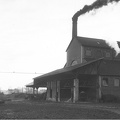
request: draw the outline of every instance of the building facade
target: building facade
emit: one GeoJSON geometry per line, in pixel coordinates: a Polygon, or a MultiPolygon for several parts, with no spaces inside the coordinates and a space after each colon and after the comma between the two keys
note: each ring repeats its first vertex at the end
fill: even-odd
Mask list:
{"type": "Polygon", "coordinates": [[[34,80],[39,82],[35,82],[36,85],[41,84],[46,81],[47,85],[47,93],[46,100],[57,101],[70,101],[74,102],[83,100],[86,101],[98,101],[103,98],[101,97],[104,96],[109,95],[113,95],[116,97],[120,98],[120,93],[119,95],[120,87],[120,59],[119,55],[115,57],[115,51],[107,45],[105,41],[104,40],[89,38],[81,37],[77,37],[71,41],[66,51],[67,53],[67,62],[65,67],[61,69],[52,72],[36,78],[34,78],[34,80]]]}
{"type": "MultiPolygon", "coordinates": [[[[106,60],[111,61],[111,63],[110,65],[109,63],[109,68],[111,65],[112,64],[116,64],[116,65],[112,65],[114,66],[110,68],[109,72],[112,70],[110,69],[114,69],[114,71],[119,71],[119,68],[117,70],[116,67],[117,65],[119,66],[120,58],[120,54],[119,54],[116,56],[115,50],[108,45],[105,41],[105,40],[91,38],[79,37],[75,37],[70,43],[66,51],[67,53],[67,62],[65,67],[67,67],[74,66],[74,65],[86,63],[94,60],[98,60],[99,58],[103,58],[106,60]]],[[[103,75],[99,74],[95,77],[87,78],[83,80],[80,80],[80,77],[79,80],[77,82],[78,86],[78,90],[79,88],[77,95],[79,97],[74,100],[76,101],[80,100],[80,94],[82,91],[82,90],[87,92],[87,95],[89,95],[93,98],[98,99],[96,98],[101,99],[103,95],[113,95],[120,98],[120,92],[119,94],[120,86],[120,74],[118,73],[113,74],[115,73],[113,72],[109,73],[105,71],[105,72],[103,75]],[[96,89],[91,89],[88,87],[87,89],[87,84],[95,84],[92,86],[96,86],[98,83],[99,88],[95,90],[96,89]],[[86,81],[86,85],[84,87],[83,83],[84,85],[86,81]],[[94,95],[94,96],[92,95],[93,93],[94,95]],[[98,91],[98,93],[96,92],[98,91]],[[96,93],[94,93],[95,91],[96,93]],[[95,94],[97,93],[97,95],[95,94]]],[[[119,41],[118,44],[119,46],[119,41]]],[[[75,85],[75,80],[74,83],[75,85]]],[[[108,68],[107,66],[106,68],[108,68]]]]}
{"type": "MultiPolygon", "coordinates": [[[[67,53],[67,62],[66,66],[68,67],[72,65],[78,64],[90,61],[101,58],[104,58],[110,60],[116,59],[114,60],[120,60],[120,55],[115,56],[115,50],[110,47],[105,41],[105,40],[91,38],[81,37],[77,37],[73,39],[70,43],[66,51],[67,53]]],[[[119,45],[119,42],[118,43],[119,45]]]]}
{"type": "MultiPolygon", "coordinates": [[[[47,89],[47,93],[46,100],[59,101],[70,101],[74,102],[83,100],[86,101],[97,101],[101,100],[103,96],[112,95],[118,98],[120,98],[120,92],[119,94],[120,88],[120,54],[116,55],[114,49],[111,48],[105,41],[106,40],[92,38],[80,37],[77,36],[77,22],[78,16],[75,15],[72,20],[73,20],[72,39],[66,51],[67,55],[67,61],[65,66],[61,69],[56,70],[38,77],[34,78],[34,87],[37,86],[41,86],[44,82],[46,85],[47,89]]],[[[118,41],[118,45],[120,48],[120,44],[118,41]]]]}

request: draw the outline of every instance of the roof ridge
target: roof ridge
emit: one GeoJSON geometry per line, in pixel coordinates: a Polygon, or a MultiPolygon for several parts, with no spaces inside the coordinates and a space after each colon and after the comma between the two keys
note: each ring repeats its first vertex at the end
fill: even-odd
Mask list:
{"type": "Polygon", "coordinates": [[[81,37],[77,37],[77,39],[83,46],[87,46],[91,47],[91,46],[103,48],[110,48],[110,47],[106,42],[105,40],[101,39],[93,38],[81,37]]]}
{"type": "Polygon", "coordinates": [[[81,38],[86,39],[84,38],[88,39],[97,40],[106,41],[106,40],[99,38],[88,37],[84,37],[78,36],[75,38],[81,38]]]}

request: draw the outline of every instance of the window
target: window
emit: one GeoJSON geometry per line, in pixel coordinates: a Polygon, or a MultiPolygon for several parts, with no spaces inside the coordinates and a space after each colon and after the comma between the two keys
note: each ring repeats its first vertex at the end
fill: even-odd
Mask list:
{"type": "Polygon", "coordinates": [[[119,85],[119,80],[120,79],[116,78],[114,80],[114,86],[118,87],[119,85]]]}
{"type": "Polygon", "coordinates": [[[94,53],[94,49],[91,47],[84,47],[84,58],[93,58],[94,53]]]}
{"type": "Polygon", "coordinates": [[[108,78],[106,77],[105,76],[102,80],[103,87],[104,86],[108,86],[108,78]]]}
{"type": "Polygon", "coordinates": [[[110,58],[111,56],[111,52],[109,51],[104,51],[105,55],[106,58],[110,58]]]}
{"type": "Polygon", "coordinates": [[[101,49],[96,49],[95,54],[95,58],[97,59],[103,57],[103,53],[101,49]]]}
{"type": "Polygon", "coordinates": [[[87,49],[86,52],[86,56],[91,56],[92,55],[91,50],[87,49]]]}
{"type": "Polygon", "coordinates": [[[110,57],[110,53],[108,52],[106,52],[106,57],[110,57]]]}
{"type": "Polygon", "coordinates": [[[73,62],[72,60],[71,66],[73,66],[79,63],[75,60],[73,62]]]}

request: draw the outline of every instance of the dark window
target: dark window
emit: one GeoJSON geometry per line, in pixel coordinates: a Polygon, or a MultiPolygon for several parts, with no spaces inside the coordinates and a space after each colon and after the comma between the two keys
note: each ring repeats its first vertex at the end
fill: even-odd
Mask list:
{"type": "Polygon", "coordinates": [[[94,50],[93,48],[85,47],[84,52],[84,57],[87,58],[93,58],[93,54],[94,50]]]}
{"type": "Polygon", "coordinates": [[[102,82],[103,87],[104,86],[108,86],[108,78],[107,77],[103,77],[102,82]]]}
{"type": "Polygon", "coordinates": [[[111,54],[108,52],[106,52],[106,57],[111,57],[111,54]]]}
{"type": "Polygon", "coordinates": [[[86,52],[86,56],[92,56],[92,54],[91,50],[87,49],[86,52]]]}
{"type": "Polygon", "coordinates": [[[103,57],[103,55],[102,50],[98,49],[95,51],[95,58],[97,59],[103,57]]]}
{"type": "Polygon", "coordinates": [[[119,87],[119,78],[114,78],[114,86],[119,87]]]}

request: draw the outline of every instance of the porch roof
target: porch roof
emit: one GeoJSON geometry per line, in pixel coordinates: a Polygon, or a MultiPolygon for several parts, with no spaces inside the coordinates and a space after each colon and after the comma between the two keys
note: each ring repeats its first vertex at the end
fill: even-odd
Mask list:
{"type": "Polygon", "coordinates": [[[34,82],[32,82],[28,84],[27,83],[26,87],[33,87],[34,86],[34,82]]]}
{"type": "Polygon", "coordinates": [[[42,82],[41,84],[37,85],[33,84],[35,83],[33,82],[30,83],[25,86],[28,87],[34,88],[34,87],[36,88],[39,87],[37,88],[42,87],[46,87],[47,86],[46,82],[42,82]]]}
{"type": "Polygon", "coordinates": [[[74,65],[74,66],[67,67],[53,71],[43,75],[39,76],[35,78],[34,79],[34,85],[39,85],[47,82],[48,81],[54,80],[58,80],[73,79],[77,77],[77,75],[105,75],[120,76],[120,61],[114,60],[106,60],[102,58],[96,60],[94,60],[86,63],[74,65]]]}
{"type": "MultiPolygon", "coordinates": [[[[60,69],[58,69],[54,71],[48,73],[37,77],[32,79],[34,79],[34,84],[36,85],[40,83],[45,82],[52,80],[57,80],[68,79],[72,79],[76,78],[77,72],[80,68],[82,70],[81,73],[78,74],[86,74],[84,69],[81,68],[85,68],[90,66],[89,65],[96,63],[99,61],[103,60],[103,58],[101,58],[99,59],[88,62],[80,64],[78,64],[73,66],[67,67],[60,69]]],[[[87,74],[91,74],[91,71],[87,71],[87,74]]]]}

